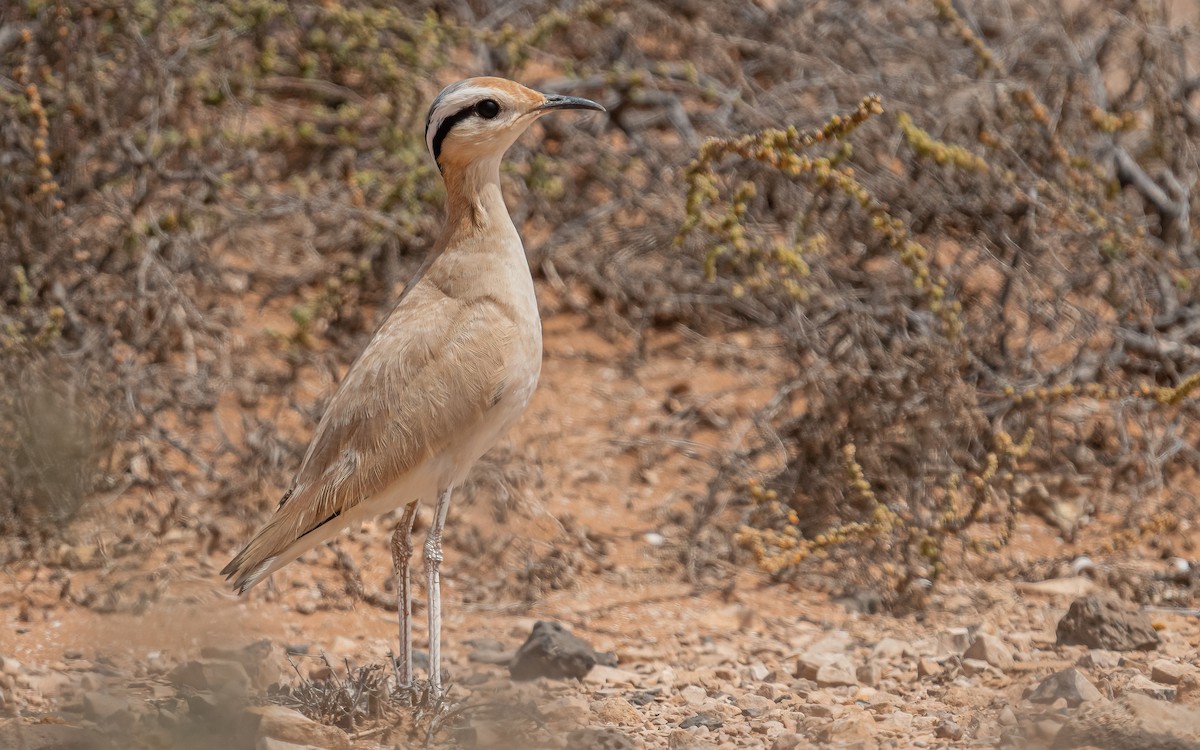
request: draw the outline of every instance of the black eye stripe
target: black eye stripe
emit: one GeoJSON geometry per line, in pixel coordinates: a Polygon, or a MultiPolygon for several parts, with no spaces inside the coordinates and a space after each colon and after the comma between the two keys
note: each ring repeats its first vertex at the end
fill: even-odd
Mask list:
{"type": "Polygon", "coordinates": [[[435,161],[440,164],[440,155],[442,144],[452,128],[459,122],[474,114],[475,105],[471,105],[460,110],[452,115],[445,118],[439,125],[432,142],[432,151],[435,161]]]}

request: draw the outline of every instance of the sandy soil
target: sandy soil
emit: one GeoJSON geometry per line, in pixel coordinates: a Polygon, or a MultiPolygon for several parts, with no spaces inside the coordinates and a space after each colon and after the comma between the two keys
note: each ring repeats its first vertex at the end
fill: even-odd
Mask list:
{"type": "MultiPolygon", "coordinates": [[[[444,646],[454,711],[432,743],[487,747],[889,747],[1048,746],[1080,710],[1068,696],[1042,705],[1028,700],[1029,691],[1054,672],[1075,666],[1114,708],[1128,694],[1146,695],[1184,711],[1200,638],[1196,617],[1159,608],[1149,613],[1163,641],[1155,651],[1119,653],[1055,645],[1055,627],[1074,597],[1110,584],[1109,568],[1149,581],[1169,569],[1156,550],[1137,549],[1042,588],[1014,580],[980,581],[959,570],[932,595],[925,611],[901,616],[866,612],[841,596],[836,575],[824,587],[772,582],[748,565],[731,565],[714,549],[703,583],[689,583],[681,562],[694,503],[705,495],[716,454],[737,445],[739,429],[771,393],[768,384],[788,368],[767,337],[740,334],[709,341],[678,330],[651,333],[643,358],[589,330],[580,316],[555,311],[554,296],[544,289],[546,356],[540,391],[514,435],[478,473],[483,501],[460,495],[451,513],[444,587],[444,646]],[[479,639],[495,639],[504,650],[519,647],[536,620],[557,620],[598,649],[617,653],[618,667],[597,667],[585,680],[512,683],[504,666],[477,662],[479,639]],[[966,659],[963,654],[979,634],[995,634],[1012,658],[966,659]],[[499,716],[469,709],[498,704],[535,707],[536,720],[518,711],[499,716]],[[588,728],[609,727],[608,734],[579,734],[588,728]]],[[[229,524],[215,541],[168,533],[149,554],[121,555],[120,545],[66,549],[63,566],[10,565],[0,595],[1,747],[71,747],[32,742],[41,725],[94,728],[118,746],[176,746],[168,729],[199,714],[173,670],[212,647],[234,649],[267,638],[269,674],[242,699],[243,706],[263,700],[266,684],[321,675],[323,652],[335,663],[380,663],[396,636],[395,614],[384,607],[390,594],[386,518],[280,571],[272,583],[240,599],[225,591],[216,573],[246,529],[229,524]],[[107,714],[95,693],[118,697],[122,711],[107,714]],[[290,667],[283,648],[306,650],[290,667]]],[[[1069,548],[1039,517],[1028,516],[1018,530],[1016,546],[1029,561],[1064,560],[1087,551],[1086,541],[1069,548]]],[[[406,747],[422,744],[410,731],[372,724],[353,729],[354,747],[406,747]]],[[[417,602],[417,646],[424,648],[424,607],[417,602]]],[[[727,509],[715,522],[733,525],[737,512],[727,509]]],[[[1176,542],[1185,550],[1197,540],[1184,534],[1176,542]]]]}

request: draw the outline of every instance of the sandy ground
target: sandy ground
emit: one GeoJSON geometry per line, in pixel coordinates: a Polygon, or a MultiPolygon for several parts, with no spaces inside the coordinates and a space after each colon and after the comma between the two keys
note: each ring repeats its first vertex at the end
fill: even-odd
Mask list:
{"type": "MultiPolygon", "coordinates": [[[[1154,651],[1117,652],[1056,645],[1056,626],[1075,597],[1111,586],[1110,567],[1150,581],[1169,569],[1156,550],[1136,548],[1084,572],[1040,587],[1013,580],[979,581],[960,570],[934,592],[924,611],[900,615],[872,613],[839,598],[836,575],[827,587],[772,582],[748,565],[733,565],[716,556],[702,584],[689,583],[681,563],[693,504],[706,493],[714,457],[740,440],[738,428],[772,394],[768,384],[788,368],[768,338],[739,334],[714,342],[679,331],[653,332],[640,359],[590,330],[579,316],[560,312],[547,316],[543,383],[525,419],[480,474],[488,500],[459,497],[451,513],[443,588],[445,661],[453,686],[432,744],[472,747],[938,747],[1047,746],[1095,703],[1119,713],[1130,696],[1146,696],[1178,713],[1156,723],[1182,742],[1200,742],[1187,723],[1200,626],[1190,614],[1154,608],[1148,614],[1162,641],[1154,651]],[[616,652],[618,667],[597,667],[584,680],[511,682],[506,666],[477,660],[483,638],[502,651],[518,648],[537,620],[556,620],[599,650],[616,652]],[[1046,677],[1074,666],[1100,694],[1084,704],[1068,695],[1039,704],[1028,696],[1046,677]],[[994,635],[1007,655],[963,656],[980,634],[994,635]],[[516,485],[510,498],[497,501],[494,488],[516,485]],[[496,704],[523,708],[506,712],[480,710],[496,704]]],[[[239,706],[263,701],[270,683],[322,676],[322,652],[336,665],[381,663],[396,637],[396,617],[389,609],[388,519],[381,519],[286,568],[267,586],[240,599],[225,591],[217,574],[245,528],[229,522],[217,543],[169,533],[148,552],[122,555],[118,544],[65,550],[63,566],[10,565],[0,599],[1,747],[72,747],[69,740],[40,733],[80,727],[101,733],[93,746],[205,746],[177,732],[201,718],[192,689],[180,684],[177,665],[266,639],[271,645],[239,706]],[[288,662],[286,647],[307,653],[288,662]],[[114,712],[96,694],[117,699],[114,712]]],[[[1016,545],[1030,561],[1069,559],[1087,549],[1066,546],[1042,520],[1023,517],[1016,545]]],[[[421,746],[425,737],[392,721],[354,727],[343,739],[359,748],[421,746]]],[[[424,606],[417,602],[416,642],[424,649],[424,606]]],[[[287,747],[258,735],[246,746],[287,747]]],[[[734,524],[737,512],[728,509],[713,522],[734,524]]],[[[1186,550],[1197,540],[1186,532],[1176,542],[1186,550]]],[[[336,746],[311,734],[312,747],[336,746]]],[[[1137,706],[1124,725],[1138,727],[1137,706]]]]}

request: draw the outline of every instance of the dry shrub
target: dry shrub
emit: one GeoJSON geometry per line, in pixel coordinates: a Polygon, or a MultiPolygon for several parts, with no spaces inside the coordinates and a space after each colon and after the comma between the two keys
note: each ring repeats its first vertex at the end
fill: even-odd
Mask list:
{"type": "Polygon", "coordinates": [[[1195,385],[1184,376],[1200,367],[1191,347],[1196,257],[1188,228],[1195,205],[1183,187],[1200,173],[1183,67],[1157,50],[1198,51],[1194,35],[1168,21],[1164,7],[1142,3],[1096,15],[1026,4],[1014,18],[987,4],[968,20],[939,0],[906,21],[908,33],[922,35],[928,56],[919,67],[888,52],[889,34],[859,40],[885,79],[880,95],[808,132],[769,129],[706,143],[689,171],[689,204],[681,238],[704,255],[710,278],[721,277],[734,298],[749,297],[770,310],[794,352],[798,372],[763,419],[768,440],[741,458],[747,467],[775,458],[767,483],[745,485],[754,508],[739,538],[772,573],[792,572],[814,553],[843,561],[874,548],[866,579],[889,580],[893,594],[917,594],[945,571],[952,540],[958,561],[1005,545],[1032,482],[1053,483],[1057,493],[1090,494],[1091,512],[1120,510],[1142,534],[1172,527],[1193,499],[1181,481],[1196,475],[1194,407],[1183,398],[1195,385]],[[897,86],[892,77],[903,72],[915,78],[897,86]]]}
{"type": "MultiPolygon", "coordinates": [[[[442,188],[422,142],[424,109],[439,86],[465,74],[496,73],[603,100],[608,121],[545,120],[537,157],[520,144],[504,175],[535,269],[602,328],[637,336],[648,326],[682,324],[702,332],[756,325],[776,327],[796,368],[760,417],[762,441],[718,466],[713,495],[745,499],[750,527],[810,543],[838,528],[878,549],[899,585],[938,574],[948,540],[971,528],[978,545],[1002,542],[1030,481],[1058,489],[1064,474],[1103,511],[1125,513],[1132,529],[1167,506],[1186,512],[1192,499],[1177,480],[1195,467],[1190,403],[1160,404],[1200,361],[1192,236],[1199,122],[1195,33],[1158,2],[1064,5],[1043,0],[977,3],[962,17],[947,3],[756,2],[735,5],[687,1],[566,5],[476,2],[399,4],[189,0],[181,3],[32,1],[0,7],[0,379],[1,485],[22,488],[3,497],[0,531],[24,544],[34,537],[18,507],[39,505],[65,518],[84,496],[108,497],[129,486],[159,491],[130,513],[130,552],[160,530],[178,527],[225,543],[273,503],[265,488],[283,485],[323,404],[316,398],[351,360],[436,229],[442,188]],[[732,138],[783,127],[772,147],[687,168],[706,137],[732,138]],[[837,123],[872,91],[885,112],[837,123]],[[832,128],[820,143],[787,143],[826,122],[832,128]],[[689,175],[709,180],[687,206],[682,188],[689,175]],[[61,430],[28,440],[48,420],[61,430]],[[809,160],[773,164],[770,153],[809,160]],[[16,389],[20,372],[38,381],[16,389]]],[[[722,524],[709,524],[699,547],[717,549],[722,524]]],[[[764,562],[781,549],[762,534],[764,562]]]]}

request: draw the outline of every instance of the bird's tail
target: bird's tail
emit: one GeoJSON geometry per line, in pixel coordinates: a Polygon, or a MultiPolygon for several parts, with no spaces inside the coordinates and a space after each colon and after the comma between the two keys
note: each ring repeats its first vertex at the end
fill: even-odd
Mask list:
{"type": "Polygon", "coordinates": [[[322,524],[298,536],[293,518],[280,514],[267,523],[241,551],[220,571],[240,595],[263,580],[272,573],[307,552],[332,538],[343,528],[344,524],[330,522],[322,524]]]}

